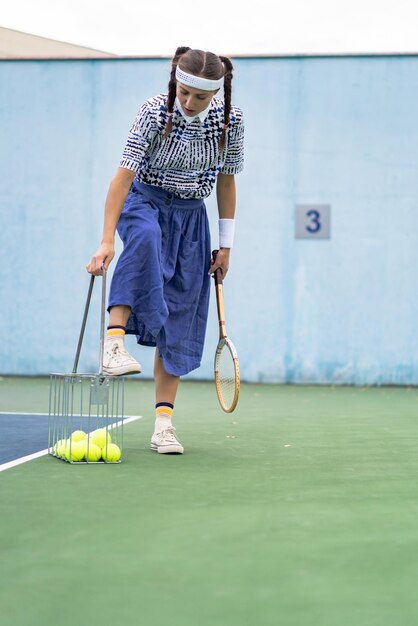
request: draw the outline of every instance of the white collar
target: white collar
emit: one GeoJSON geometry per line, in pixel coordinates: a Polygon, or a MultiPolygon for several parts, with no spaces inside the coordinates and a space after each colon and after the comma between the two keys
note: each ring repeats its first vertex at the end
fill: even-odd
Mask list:
{"type": "Polygon", "coordinates": [[[205,120],[209,112],[212,102],[212,100],[207,108],[195,116],[190,116],[186,115],[182,107],[178,98],[179,97],[176,97],[175,104],[180,113],[187,123],[188,125],[198,118],[202,124],[205,120]]]}

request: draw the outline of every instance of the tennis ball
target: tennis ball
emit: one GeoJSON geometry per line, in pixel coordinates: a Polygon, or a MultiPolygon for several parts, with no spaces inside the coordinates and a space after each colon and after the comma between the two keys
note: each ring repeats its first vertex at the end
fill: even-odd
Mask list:
{"type": "Polygon", "coordinates": [[[102,457],[104,461],[109,462],[118,462],[121,457],[121,451],[119,447],[115,444],[113,443],[108,444],[110,445],[105,446],[102,450],[102,457]]]}
{"type": "Polygon", "coordinates": [[[65,455],[67,459],[74,462],[78,462],[83,459],[85,454],[83,444],[79,442],[73,441],[68,440],[65,450],[65,455]]]}
{"type": "Polygon", "coordinates": [[[110,434],[105,428],[101,428],[103,429],[98,429],[92,432],[90,436],[90,441],[99,446],[99,448],[103,448],[106,444],[110,444],[112,441],[110,434]]]}
{"type": "MultiPolygon", "coordinates": [[[[88,443],[86,441],[86,446],[85,457],[87,461],[92,462],[96,462],[100,460],[102,455],[102,451],[101,448],[90,440],[88,443]]],[[[84,441],[83,444],[84,446],[84,441]]]]}
{"type": "Polygon", "coordinates": [[[87,440],[87,438],[77,442],[80,453],[82,452],[83,454],[82,459],[85,459],[87,451],[88,438],[87,440]]]}
{"type": "Polygon", "coordinates": [[[71,440],[77,442],[87,439],[87,435],[84,431],[80,430],[77,430],[73,432],[71,436],[71,440]]]}
{"type": "Polygon", "coordinates": [[[54,446],[53,451],[57,456],[64,457],[65,455],[65,450],[67,442],[67,440],[60,439],[62,440],[58,440],[54,446]]]}

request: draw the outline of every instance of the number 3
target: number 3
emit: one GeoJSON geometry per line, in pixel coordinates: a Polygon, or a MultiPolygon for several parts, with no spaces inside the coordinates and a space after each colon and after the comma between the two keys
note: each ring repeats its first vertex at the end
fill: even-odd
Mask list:
{"type": "Polygon", "coordinates": [[[320,219],[321,215],[317,210],[311,210],[306,213],[307,217],[311,218],[311,223],[314,225],[309,225],[309,223],[306,227],[306,230],[311,233],[316,233],[320,231],[321,227],[320,219]]]}

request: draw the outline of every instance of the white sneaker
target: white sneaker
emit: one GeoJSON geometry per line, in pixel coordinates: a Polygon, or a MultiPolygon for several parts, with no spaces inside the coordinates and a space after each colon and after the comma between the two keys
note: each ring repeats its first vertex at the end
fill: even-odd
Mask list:
{"type": "Polygon", "coordinates": [[[141,373],[141,365],[125,350],[123,338],[113,338],[111,339],[106,339],[104,343],[103,366],[103,372],[107,374],[117,376],[119,375],[141,373]]]}
{"type": "Polygon", "coordinates": [[[158,433],[154,433],[152,437],[150,446],[151,450],[157,451],[158,453],[181,454],[184,452],[184,448],[176,438],[176,430],[173,426],[169,426],[164,430],[158,433]]]}

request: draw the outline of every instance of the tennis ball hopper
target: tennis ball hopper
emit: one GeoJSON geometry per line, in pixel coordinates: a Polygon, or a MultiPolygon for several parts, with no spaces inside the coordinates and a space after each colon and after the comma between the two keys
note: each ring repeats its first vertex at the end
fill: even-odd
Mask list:
{"type": "Polygon", "coordinates": [[[106,295],[106,271],[103,270],[102,279],[99,370],[97,374],[84,374],[77,371],[95,278],[91,276],[73,369],[70,374],[54,373],[50,375],[48,449],[49,454],[68,463],[84,464],[99,463],[120,463],[123,447],[124,397],[124,377],[109,376],[103,373],[104,334],[106,295]],[[115,446],[119,448],[120,454],[115,454],[115,446]],[[97,441],[104,445],[97,446],[97,441]]]}

